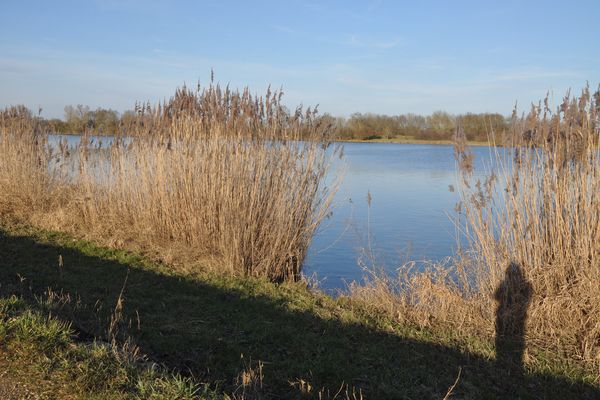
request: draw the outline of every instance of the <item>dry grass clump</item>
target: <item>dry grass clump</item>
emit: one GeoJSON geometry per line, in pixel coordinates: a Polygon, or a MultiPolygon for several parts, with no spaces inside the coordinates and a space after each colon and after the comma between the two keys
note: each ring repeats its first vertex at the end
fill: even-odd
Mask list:
{"type": "Polygon", "coordinates": [[[27,108],[20,106],[0,110],[0,213],[12,212],[17,209],[38,210],[43,209],[53,202],[54,179],[46,172],[50,156],[45,150],[47,138],[40,129],[40,125],[27,108]]]}
{"type": "Polygon", "coordinates": [[[355,295],[385,308],[399,318],[421,325],[442,326],[459,333],[476,334],[498,339],[508,330],[524,338],[528,347],[532,345],[586,364],[600,378],[600,91],[593,96],[587,87],[577,99],[568,95],[554,113],[550,110],[547,100],[533,107],[528,115],[520,118],[514,115],[512,133],[513,147],[497,152],[496,167],[483,180],[476,180],[471,173],[468,150],[458,144],[457,158],[462,167],[460,211],[465,233],[470,242],[470,249],[444,264],[416,270],[413,263],[401,268],[397,279],[378,272],[363,286],[352,287],[355,295]]]}
{"type": "Polygon", "coordinates": [[[121,135],[103,145],[87,131],[76,148],[69,148],[66,142],[50,146],[47,133],[36,131],[35,118],[6,110],[0,122],[0,212],[7,213],[45,227],[70,231],[112,244],[136,247],[187,261],[202,261],[234,274],[268,277],[273,280],[297,279],[310,241],[321,220],[327,215],[334,190],[325,186],[324,181],[331,159],[338,153],[328,140],[329,126],[322,123],[315,110],[299,108],[292,114],[281,103],[282,92],[267,92],[265,97],[252,96],[247,89],[241,92],[211,84],[207,89],[179,89],[171,100],[155,107],[140,105],[136,107],[138,116],[131,124],[122,127],[121,135]]]}

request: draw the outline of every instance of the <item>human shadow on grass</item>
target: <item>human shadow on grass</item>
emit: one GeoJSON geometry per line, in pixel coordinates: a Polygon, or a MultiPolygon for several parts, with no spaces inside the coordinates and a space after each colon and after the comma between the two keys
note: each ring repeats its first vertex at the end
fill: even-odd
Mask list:
{"type": "Polygon", "coordinates": [[[78,306],[64,309],[61,316],[72,321],[81,335],[100,338],[105,334],[112,309],[127,277],[127,284],[124,292],[126,321],[131,321],[127,332],[146,355],[175,371],[195,376],[199,381],[216,383],[227,392],[239,385],[236,380],[244,366],[256,366],[259,360],[263,365],[262,398],[290,398],[315,396],[322,387],[333,396],[343,382],[369,399],[404,398],[442,398],[462,370],[460,379],[453,392],[453,398],[600,398],[599,388],[550,376],[526,373],[517,379],[499,371],[502,367],[492,360],[461,352],[453,348],[410,339],[334,318],[321,318],[308,311],[294,311],[278,293],[271,296],[261,295],[252,282],[242,283],[243,289],[217,283],[209,284],[143,267],[143,261],[132,256],[127,265],[114,260],[114,252],[107,250],[88,251],[45,244],[32,237],[4,235],[0,230],[0,291],[4,295],[14,292],[24,295],[41,295],[49,289],[70,296],[78,306]],[[307,381],[313,389],[310,394],[301,395],[299,388],[307,381]],[[60,255],[63,266],[57,264],[60,255]]]}
{"type": "Polygon", "coordinates": [[[523,376],[523,360],[525,348],[525,327],[527,316],[527,311],[532,293],[532,285],[525,277],[520,265],[511,262],[505,270],[505,277],[496,290],[495,297],[497,303],[495,327],[496,334],[495,338],[496,360],[498,368],[508,374],[520,380],[523,376]]]}

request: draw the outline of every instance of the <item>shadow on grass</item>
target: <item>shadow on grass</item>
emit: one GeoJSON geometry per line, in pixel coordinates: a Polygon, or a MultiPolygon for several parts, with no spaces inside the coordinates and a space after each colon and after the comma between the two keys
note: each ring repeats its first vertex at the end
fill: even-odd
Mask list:
{"type": "Polygon", "coordinates": [[[532,285],[525,277],[521,267],[515,263],[510,263],[505,271],[505,277],[496,290],[495,295],[498,305],[496,312],[495,330],[496,334],[495,338],[496,362],[499,369],[505,370],[516,377],[522,377],[524,372],[523,367],[524,352],[526,347],[525,338],[525,328],[528,309],[532,293],[532,285]]]}
{"type": "Polygon", "coordinates": [[[120,257],[121,262],[115,261],[114,252],[85,245],[65,246],[45,244],[33,237],[8,235],[0,231],[0,293],[20,292],[23,296],[43,294],[49,287],[81,302],[73,312],[63,310],[62,317],[70,319],[81,333],[98,337],[106,332],[109,316],[129,270],[125,298],[125,313],[132,322],[127,332],[147,355],[174,370],[195,376],[201,381],[217,383],[228,391],[236,387],[236,378],[244,366],[260,361],[264,363],[264,382],[262,393],[264,398],[300,398],[299,390],[289,384],[303,379],[316,389],[325,388],[334,394],[343,382],[362,391],[366,398],[443,398],[462,367],[461,378],[453,393],[453,398],[600,398],[599,388],[581,384],[573,384],[560,378],[535,374],[514,378],[502,371],[495,361],[464,353],[448,347],[412,340],[332,318],[324,320],[311,311],[310,300],[296,311],[290,310],[285,298],[275,290],[268,294],[251,282],[234,284],[206,283],[148,269],[140,259],[120,257]],[[58,265],[59,254],[65,264],[60,271],[58,265]]]}

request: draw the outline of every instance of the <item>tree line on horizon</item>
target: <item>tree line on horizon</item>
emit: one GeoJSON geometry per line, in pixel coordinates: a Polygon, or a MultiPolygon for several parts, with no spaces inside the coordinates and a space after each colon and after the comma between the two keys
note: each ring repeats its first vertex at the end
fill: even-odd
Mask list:
{"type": "Polygon", "coordinates": [[[469,113],[454,115],[444,111],[436,111],[429,115],[421,115],[412,113],[393,115],[388,115],[368,113],[354,113],[348,118],[336,117],[326,114],[321,118],[329,118],[337,138],[349,140],[364,140],[404,138],[422,140],[452,140],[459,126],[469,141],[487,141],[490,133],[500,134],[508,130],[511,119],[498,113],[469,113]]]}
{"type": "MultiPolygon", "coordinates": [[[[342,140],[369,140],[402,138],[433,141],[440,140],[451,140],[459,126],[468,140],[477,141],[487,141],[490,133],[500,134],[508,129],[510,125],[510,118],[497,113],[469,113],[454,115],[444,111],[436,111],[429,115],[423,115],[411,113],[394,115],[367,113],[355,113],[348,117],[335,117],[326,113],[318,119],[331,125],[334,138],[342,140]]],[[[63,134],[77,134],[86,131],[92,131],[97,134],[110,135],[120,132],[122,127],[128,126],[139,117],[135,110],[128,110],[122,113],[112,109],[99,107],[94,110],[85,105],[65,105],[63,119],[57,118],[48,119],[40,118],[47,130],[54,133],[63,134]]],[[[31,117],[33,112],[28,110],[23,110],[28,112],[31,117]]]]}
{"type": "Polygon", "coordinates": [[[71,105],[64,106],[64,119],[57,118],[47,119],[45,121],[49,130],[55,133],[66,134],[78,134],[88,130],[92,130],[96,133],[100,134],[111,135],[119,132],[121,126],[127,125],[137,118],[135,111],[130,110],[120,113],[116,110],[103,108],[99,107],[93,110],[88,106],[79,104],[75,106],[71,105]]]}

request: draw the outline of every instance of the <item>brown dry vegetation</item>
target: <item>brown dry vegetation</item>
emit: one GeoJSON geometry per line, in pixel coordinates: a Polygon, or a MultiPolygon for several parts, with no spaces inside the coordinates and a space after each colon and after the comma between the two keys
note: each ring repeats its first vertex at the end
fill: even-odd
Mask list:
{"type": "Polygon", "coordinates": [[[253,97],[247,90],[238,92],[212,84],[204,90],[179,89],[170,101],[153,108],[148,105],[136,106],[137,116],[109,146],[92,143],[89,131],[84,135],[79,146],[70,149],[65,141],[53,146],[41,123],[21,107],[5,109],[0,116],[0,213],[8,214],[42,227],[71,232],[112,245],[140,248],[170,262],[185,260],[211,265],[232,274],[267,277],[273,280],[297,278],[313,233],[327,213],[334,190],[323,185],[331,158],[339,153],[328,142],[329,126],[318,120],[315,110],[288,112],[281,103],[282,92],[267,92],[264,97],[253,97]]]}
{"type": "MultiPolygon", "coordinates": [[[[203,91],[179,90],[169,102],[156,107],[138,106],[136,118],[124,130],[125,135],[102,150],[85,135],[79,147],[51,146],[42,125],[23,108],[7,108],[0,116],[0,212],[44,228],[67,231],[115,246],[142,249],[167,261],[195,261],[233,275],[265,276],[274,281],[297,278],[312,235],[327,214],[333,191],[324,186],[331,158],[339,152],[327,151],[329,126],[312,110],[289,113],[281,104],[281,93],[267,93],[264,99],[212,85],[203,91]]],[[[533,107],[528,116],[512,118],[513,158],[498,156],[501,167],[482,181],[473,181],[471,155],[459,140],[456,156],[462,171],[460,225],[470,242],[469,249],[444,265],[433,265],[424,271],[411,263],[400,269],[398,278],[375,272],[364,284],[351,287],[353,297],[388,312],[401,322],[492,340],[502,335],[499,326],[524,323],[525,362],[541,366],[547,361],[539,350],[582,364],[600,380],[600,175],[599,131],[600,95],[584,90],[579,98],[567,97],[555,113],[546,104],[533,107]],[[512,292],[523,293],[519,311],[510,310],[512,292]],[[499,321],[504,313],[520,316],[522,310],[526,317],[499,321]]]]}
{"type": "Polygon", "coordinates": [[[386,310],[402,321],[449,330],[468,336],[476,335],[496,340],[497,348],[506,329],[517,335],[513,340],[526,342],[525,362],[543,365],[548,355],[555,355],[586,365],[600,383],[600,160],[599,145],[600,91],[593,96],[587,87],[578,99],[567,95],[555,113],[550,110],[547,100],[532,108],[528,116],[513,119],[511,156],[497,155],[500,168],[489,174],[485,180],[473,181],[471,155],[461,143],[457,143],[457,161],[461,169],[461,183],[460,225],[469,240],[470,248],[444,265],[434,265],[422,272],[411,263],[401,268],[396,278],[377,271],[364,284],[351,287],[353,295],[386,310]],[[524,323],[524,331],[517,326],[524,323]]]}

